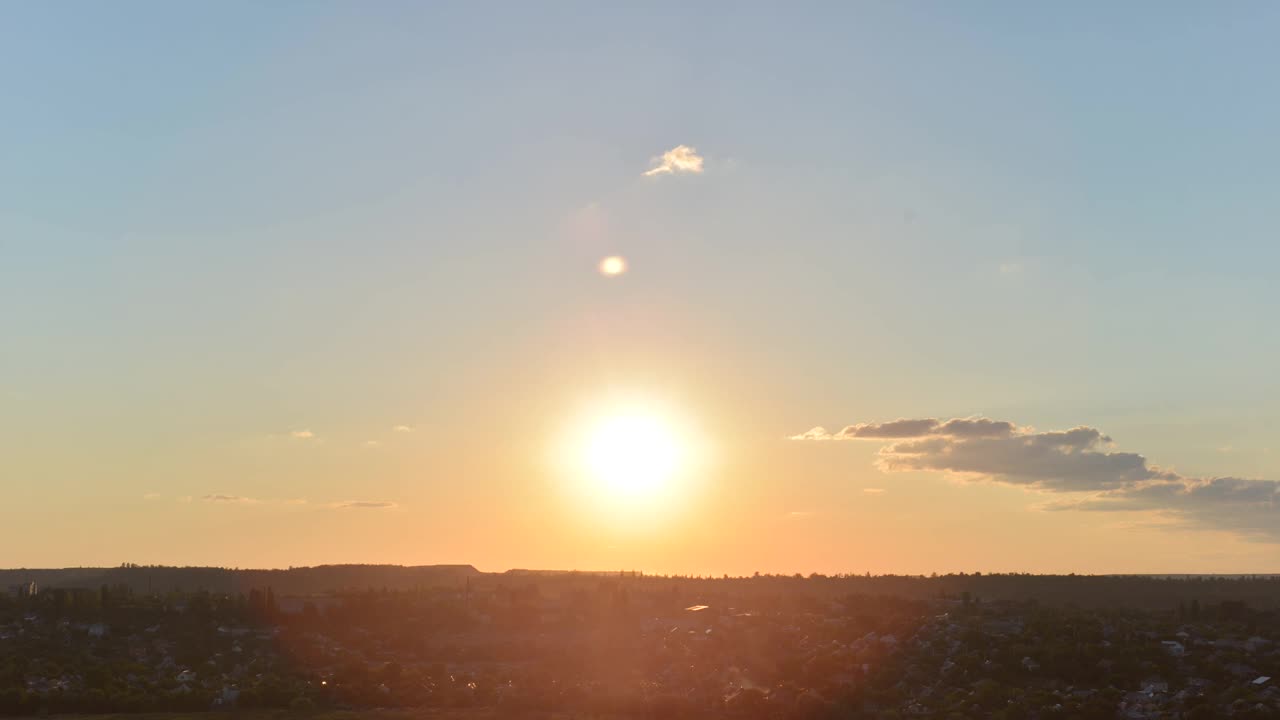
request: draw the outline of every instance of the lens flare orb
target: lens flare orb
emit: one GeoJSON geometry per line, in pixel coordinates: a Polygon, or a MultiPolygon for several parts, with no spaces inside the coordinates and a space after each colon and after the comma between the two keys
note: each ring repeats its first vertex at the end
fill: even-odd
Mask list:
{"type": "Polygon", "coordinates": [[[615,277],[624,274],[627,270],[627,262],[622,256],[609,256],[600,261],[598,268],[600,273],[607,277],[615,277]]]}

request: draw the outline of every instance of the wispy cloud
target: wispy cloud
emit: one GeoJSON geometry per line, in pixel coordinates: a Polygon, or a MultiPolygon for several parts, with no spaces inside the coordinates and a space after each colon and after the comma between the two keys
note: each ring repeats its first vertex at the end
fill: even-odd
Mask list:
{"type": "Polygon", "coordinates": [[[290,431],[290,436],[297,439],[312,439],[316,436],[311,430],[307,429],[290,431]]]}
{"type": "Polygon", "coordinates": [[[1060,496],[1039,508],[1052,511],[1129,512],[1153,513],[1169,524],[1234,532],[1248,537],[1280,543],[1280,481],[1226,477],[1191,477],[1151,464],[1141,454],[1113,450],[1114,440],[1096,428],[1081,426],[1059,431],[1038,431],[1031,427],[979,417],[948,419],[924,418],[849,425],[834,433],[818,427],[791,437],[796,441],[867,440],[882,442],[876,465],[884,472],[923,471],[945,473],[966,482],[992,482],[1060,496]]]}
{"type": "Polygon", "coordinates": [[[788,513],[788,517],[793,518],[807,518],[812,516],[815,514],[814,511],[792,511],[788,513]]]}
{"type": "MultiPolygon", "coordinates": [[[[309,501],[304,498],[257,498],[245,496],[213,493],[200,496],[199,500],[206,503],[221,505],[255,505],[263,507],[299,507],[309,505],[309,501]]],[[[180,502],[192,502],[193,498],[189,495],[179,499],[180,502]]]]}
{"type": "Polygon", "coordinates": [[[414,431],[413,426],[403,425],[397,425],[392,428],[393,432],[404,433],[409,433],[414,431]]]}
{"type": "Polygon", "coordinates": [[[699,174],[703,172],[704,160],[693,147],[685,145],[679,145],[652,160],[653,167],[642,175],[649,177],[666,174],[699,174]]]}
{"type": "Polygon", "coordinates": [[[334,503],[330,506],[339,509],[388,509],[397,507],[397,503],[389,501],[377,501],[352,500],[334,503]]]}
{"type": "Polygon", "coordinates": [[[887,492],[884,488],[869,488],[863,488],[863,493],[871,495],[881,495],[887,492]]]}
{"type": "Polygon", "coordinates": [[[149,492],[142,496],[144,500],[155,500],[161,497],[160,493],[153,492],[149,492]]]}
{"type": "Polygon", "coordinates": [[[367,440],[362,443],[362,447],[367,448],[376,448],[381,446],[381,442],[377,440],[367,440]]]}
{"type": "Polygon", "coordinates": [[[243,496],[220,494],[206,494],[200,498],[203,502],[220,503],[251,504],[259,502],[257,499],[243,496]]]}

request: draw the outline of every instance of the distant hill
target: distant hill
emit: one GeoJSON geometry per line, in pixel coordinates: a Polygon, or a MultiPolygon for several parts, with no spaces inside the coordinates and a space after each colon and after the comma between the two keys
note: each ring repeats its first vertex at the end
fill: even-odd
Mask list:
{"type": "Polygon", "coordinates": [[[36,582],[40,588],[95,588],[105,585],[128,585],[137,592],[180,590],[204,590],[227,593],[246,592],[250,589],[271,587],[277,595],[311,595],[334,591],[371,588],[400,590],[437,587],[456,587],[467,580],[484,574],[471,565],[400,566],[396,565],[325,565],[277,570],[234,569],[211,567],[126,566],[109,568],[21,569],[0,570],[0,592],[20,583],[36,582]]]}

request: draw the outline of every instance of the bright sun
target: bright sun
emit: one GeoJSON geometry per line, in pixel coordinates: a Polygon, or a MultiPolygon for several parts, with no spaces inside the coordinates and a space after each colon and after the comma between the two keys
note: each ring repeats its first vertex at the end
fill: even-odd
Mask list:
{"type": "Polygon", "coordinates": [[[595,481],[605,486],[613,493],[629,496],[652,494],[663,487],[680,468],[683,453],[675,434],[668,425],[659,418],[647,415],[619,415],[603,419],[592,430],[587,440],[584,459],[587,470],[595,481]]]}

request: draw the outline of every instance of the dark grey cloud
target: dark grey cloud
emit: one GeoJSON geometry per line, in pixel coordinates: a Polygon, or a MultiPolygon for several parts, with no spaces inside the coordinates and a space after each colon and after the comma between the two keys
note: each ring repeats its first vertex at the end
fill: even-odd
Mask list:
{"type": "Polygon", "coordinates": [[[980,417],[951,419],[937,426],[936,434],[957,437],[1005,437],[1013,434],[1017,429],[1013,423],[1006,421],[996,421],[980,417]]]}
{"type": "Polygon", "coordinates": [[[1152,466],[1142,454],[1112,450],[1113,440],[1096,428],[1081,426],[1059,431],[1042,431],[1008,422],[975,417],[946,420],[927,418],[850,425],[833,435],[819,427],[791,438],[797,440],[882,440],[877,466],[885,472],[923,471],[948,473],[963,480],[1004,484],[1066,496],[1041,507],[1053,511],[1122,512],[1154,512],[1179,526],[1228,531],[1272,542],[1280,542],[1280,482],[1230,477],[1195,478],[1152,466]]]}
{"type": "Polygon", "coordinates": [[[1058,437],[1027,433],[1000,437],[959,438],[953,437],[936,437],[892,443],[881,448],[879,464],[886,471],[938,471],[970,476],[980,479],[1056,492],[1064,492],[1112,489],[1140,481],[1162,477],[1161,473],[1148,467],[1146,459],[1135,453],[1106,451],[1098,441],[1084,442],[1079,435],[1059,432],[1058,437]]]}
{"type": "Polygon", "coordinates": [[[1222,477],[1200,479],[1177,477],[1045,504],[1042,508],[1052,511],[1119,512],[1155,512],[1175,520],[1185,527],[1226,531],[1269,542],[1280,542],[1280,482],[1268,480],[1222,477]]]}
{"type": "Polygon", "coordinates": [[[880,423],[851,424],[833,435],[819,427],[792,437],[798,440],[845,440],[858,439],[891,440],[880,449],[879,467],[890,472],[915,471],[948,472],[972,478],[1057,492],[1110,490],[1137,482],[1168,477],[1164,472],[1149,467],[1145,458],[1136,453],[1110,451],[1111,438],[1094,428],[1082,426],[1062,431],[1040,432],[1008,422],[979,417],[940,420],[935,418],[903,419],[880,423]]]}

